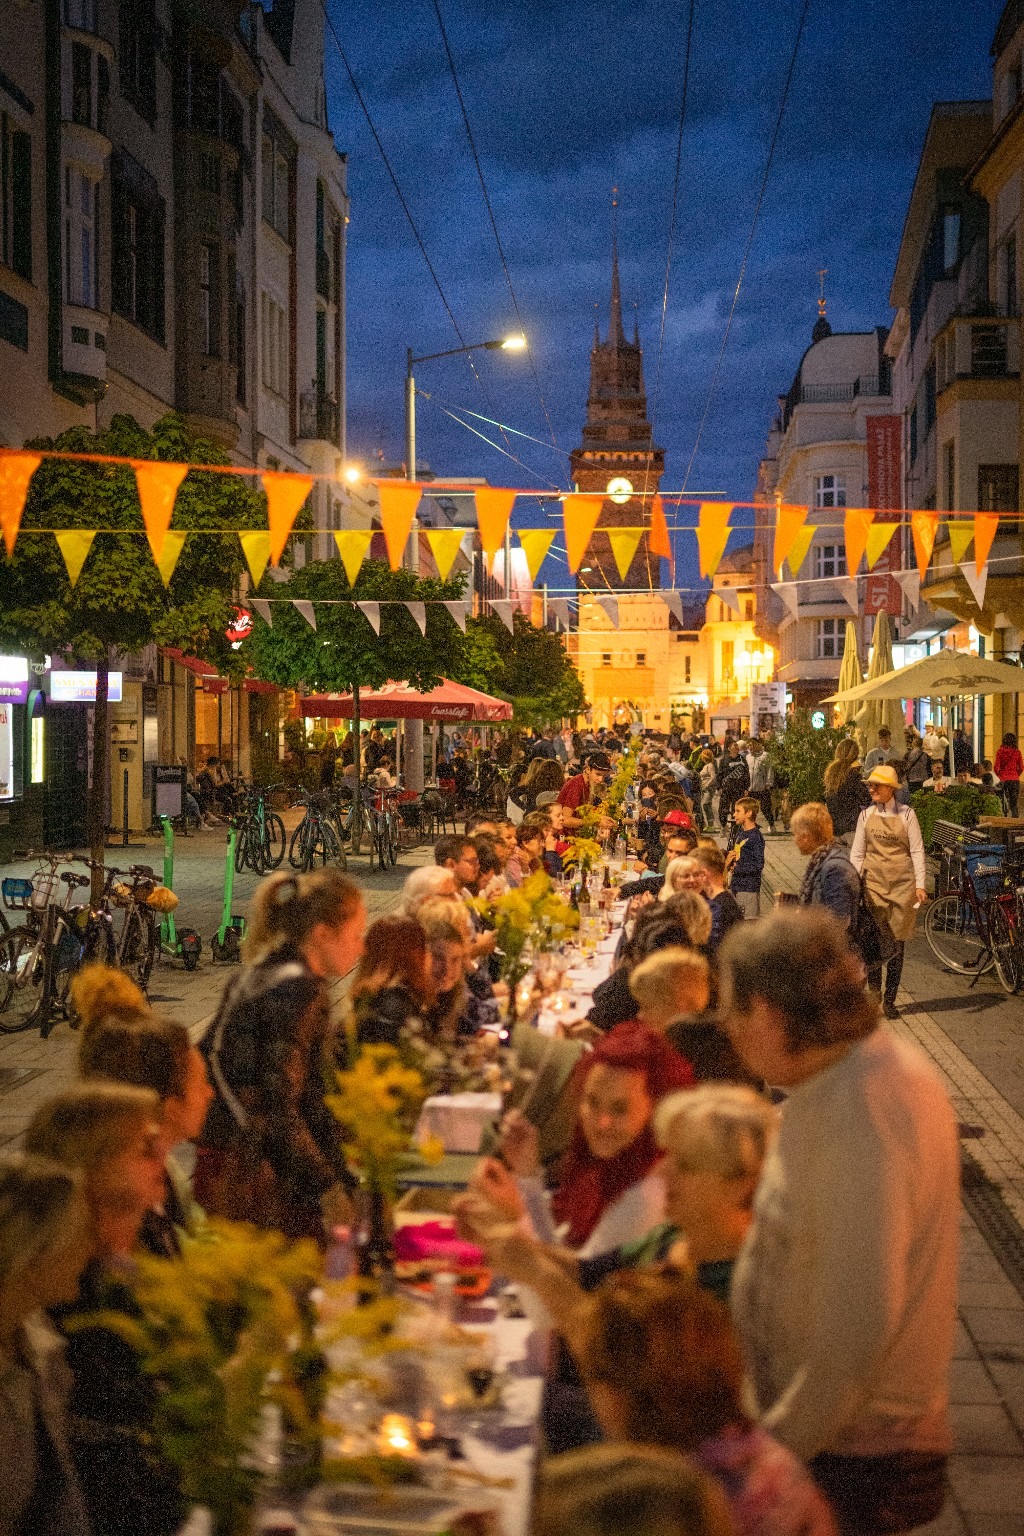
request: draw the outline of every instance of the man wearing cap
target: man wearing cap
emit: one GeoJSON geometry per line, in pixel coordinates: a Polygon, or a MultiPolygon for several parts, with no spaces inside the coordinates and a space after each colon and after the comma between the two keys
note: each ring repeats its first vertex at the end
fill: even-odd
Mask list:
{"type": "MultiPolygon", "coordinates": [[[[868,775],[867,784],[873,803],[859,814],[849,861],[863,877],[867,901],[877,921],[887,924],[896,942],[896,952],[886,967],[882,1009],[887,1019],[899,1018],[896,999],[903,967],[905,944],[913,932],[919,907],[927,899],[924,844],[919,824],[912,807],[899,805],[895,798],[900,781],[893,766],[881,763],[868,775]]],[[[882,967],[869,970],[869,985],[876,991],[882,992],[882,967]]]]}
{"type": "Polygon", "coordinates": [[[563,808],[563,821],[565,829],[571,833],[582,825],[581,818],[576,813],[581,806],[592,802],[596,793],[609,777],[611,769],[610,760],[605,752],[595,751],[586,756],[580,773],[566,780],[558,794],[558,802],[563,808]]]}

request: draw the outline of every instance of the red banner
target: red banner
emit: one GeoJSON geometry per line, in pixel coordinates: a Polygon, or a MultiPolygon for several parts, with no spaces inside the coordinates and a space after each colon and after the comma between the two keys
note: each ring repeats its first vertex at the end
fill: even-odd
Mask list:
{"type": "MultiPolygon", "coordinates": [[[[868,481],[868,503],[871,508],[898,509],[901,505],[902,431],[901,418],[897,415],[866,417],[868,481]]],[[[891,573],[902,569],[901,533],[897,533],[879,557],[872,571],[868,573],[865,582],[864,613],[872,618],[882,610],[896,617],[902,613],[903,597],[902,588],[891,573]]],[[[877,519],[878,523],[894,520],[882,512],[877,519]]]]}

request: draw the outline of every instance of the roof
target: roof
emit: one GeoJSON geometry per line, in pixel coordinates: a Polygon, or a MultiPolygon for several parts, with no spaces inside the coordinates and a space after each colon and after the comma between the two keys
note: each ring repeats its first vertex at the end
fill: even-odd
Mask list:
{"type": "Polygon", "coordinates": [[[724,556],[717,567],[716,574],[731,573],[752,570],[754,563],[754,547],[752,542],[731,551],[724,556]]]}
{"type": "Polygon", "coordinates": [[[1008,0],[997,27],[991,48],[991,56],[997,58],[1011,42],[1015,33],[1024,22],[1024,0],[1008,0]]]}

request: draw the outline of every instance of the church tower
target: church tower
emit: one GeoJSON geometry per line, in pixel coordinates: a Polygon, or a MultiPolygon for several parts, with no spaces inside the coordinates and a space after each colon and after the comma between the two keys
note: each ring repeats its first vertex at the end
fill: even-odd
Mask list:
{"type": "Polygon", "coordinates": [[[654,446],[643,380],[642,353],[635,324],[633,340],[628,342],[623,328],[616,232],[613,225],[611,301],[607,340],[602,341],[596,324],[592,352],[587,414],[580,445],[571,455],[571,477],[581,493],[606,495],[600,521],[582,565],[593,568],[580,582],[596,591],[659,587],[660,558],[649,554],[647,531],[642,536],[624,581],[620,578],[609,539],[600,529],[612,527],[649,527],[651,499],[658,490],[664,470],[664,449],[654,446]]]}

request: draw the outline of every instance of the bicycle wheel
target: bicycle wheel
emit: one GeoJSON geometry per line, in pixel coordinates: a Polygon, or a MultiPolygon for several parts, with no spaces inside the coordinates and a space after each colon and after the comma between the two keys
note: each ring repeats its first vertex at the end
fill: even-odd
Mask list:
{"type": "Polygon", "coordinates": [[[248,863],[249,853],[248,847],[249,841],[249,830],[247,824],[238,829],[234,853],[234,864],[236,873],[241,873],[248,863]]]}
{"type": "Polygon", "coordinates": [[[263,861],[265,870],[276,869],[281,865],[287,846],[284,824],[280,816],[275,813],[268,813],[264,827],[263,850],[263,861]]]}
{"type": "Polygon", "coordinates": [[[309,835],[311,823],[308,815],[302,819],[293,832],[288,847],[288,859],[292,867],[296,869],[302,869],[306,868],[305,844],[309,835]]]}
{"type": "Polygon", "coordinates": [[[134,905],[128,911],[117,952],[117,963],[142,989],[146,989],[154,961],[156,945],[156,924],[151,912],[134,905]]]}
{"type": "Polygon", "coordinates": [[[941,965],[960,974],[974,975],[987,973],[993,963],[993,957],[980,931],[974,910],[959,894],[950,894],[935,901],[929,906],[925,919],[925,935],[932,951],[941,965]]]}
{"type": "Polygon", "coordinates": [[[111,967],[116,965],[116,947],[112,924],[107,915],[101,912],[90,914],[73,963],[62,967],[58,970],[54,979],[55,1002],[60,1006],[71,1029],[77,1029],[81,1021],[71,996],[71,984],[77,971],[87,964],[98,963],[111,967]]]}
{"type": "Polygon", "coordinates": [[[16,1033],[37,1025],[42,1014],[45,994],[45,951],[40,936],[27,928],[10,930],[0,941],[0,1033],[16,1033]]]}
{"type": "Polygon", "coordinates": [[[397,862],[399,850],[399,834],[398,817],[395,811],[391,810],[386,813],[385,821],[387,861],[390,867],[394,867],[397,862]]]}
{"type": "Polygon", "coordinates": [[[1012,995],[1017,991],[1021,978],[1021,965],[1015,936],[1002,905],[997,899],[986,907],[990,945],[998,978],[1005,991],[1012,995]]]}

